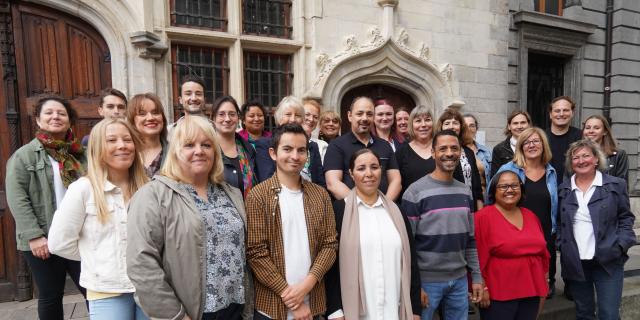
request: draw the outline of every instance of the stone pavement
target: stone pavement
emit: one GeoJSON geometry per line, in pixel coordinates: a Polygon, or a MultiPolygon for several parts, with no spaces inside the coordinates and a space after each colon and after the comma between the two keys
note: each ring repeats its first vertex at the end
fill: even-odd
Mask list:
{"type": "MultiPolygon", "coordinates": [[[[37,314],[37,299],[33,299],[22,302],[10,302],[0,303],[0,320],[34,320],[38,319],[37,314]]],[[[81,294],[66,295],[63,300],[64,312],[64,319],[68,319],[89,320],[86,305],[81,294]]]]}

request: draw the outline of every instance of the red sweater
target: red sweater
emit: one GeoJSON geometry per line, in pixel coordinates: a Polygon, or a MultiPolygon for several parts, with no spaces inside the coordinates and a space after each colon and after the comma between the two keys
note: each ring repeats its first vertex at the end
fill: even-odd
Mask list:
{"type": "Polygon", "coordinates": [[[523,225],[522,230],[518,229],[505,218],[495,206],[491,205],[483,208],[474,215],[475,234],[481,271],[492,300],[504,301],[528,297],[547,296],[548,286],[545,275],[549,268],[549,255],[539,220],[531,211],[525,208],[520,208],[523,216],[523,225]]]}

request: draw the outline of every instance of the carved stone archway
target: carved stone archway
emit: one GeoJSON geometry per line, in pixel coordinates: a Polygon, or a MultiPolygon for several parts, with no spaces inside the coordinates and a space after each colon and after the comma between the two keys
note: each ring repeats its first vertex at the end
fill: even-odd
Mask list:
{"type": "Polygon", "coordinates": [[[306,96],[320,98],[328,108],[338,109],[341,100],[345,93],[353,88],[374,83],[384,84],[398,88],[410,94],[416,103],[430,107],[436,115],[446,107],[462,107],[464,103],[458,93],[458,84],[452,79],[453,67],[450,63],[436,64],[431,61],[429,46],[424,43],[420,44],[417,50],[409,46],[409,33],[402,27],[394,35],[394,10],[398,1],[378,1],[382,9],[382,28],[376,27],[371,28],[368,33],[369,38],[361,45],[354,35],[350,35],[345,38],[345,49],[331,56],[323,52],[316,57],[317,75],[311,89],[307,92],[306,96]]]}

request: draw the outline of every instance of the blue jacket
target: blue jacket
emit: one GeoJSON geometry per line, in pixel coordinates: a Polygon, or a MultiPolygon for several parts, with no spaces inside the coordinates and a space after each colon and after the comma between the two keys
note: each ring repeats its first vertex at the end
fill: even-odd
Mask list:
{"type": "MultiPolygon", "coordinates": [[[[547,186],[551,199],[551,211],[552,233],[556,233],[557,227],[558,205],[558,199],[557,178],[555,169],[550,164],[546,164],[546,182],[547,186]]],[[[511,171],[516,172],[523,184],[526,180],[524,168],[519,167],[515,162],[511,161],[500,167],[496,174],[503,171],[511,171]]]]}
{"type": "MultiPolygon", "coordinates": [[[[271,146],[271,138],[261,138],[255,142],[256,158],[256,166],[259,168],[258,173],[258,181],[261,182],[267,180],[275,173],[276,167],[275,163],[271,158],[268,151],[271,146]]],[[[309,170],[310,170],[312,182],[326,188],[326,184],[324,175],[324,171],[318,145],[314,141],[309,141],[308,148],[309,146],[309,156],[311,157],[309,170]]]]}
{"type": "MultiPolygon", "coordinates": [[[[486,185],[488,191],[488,186],[491,180],[491,171],[492,173],[491,167],[492,155],[491,150],[484,145],[478,143],[474,141],[474,143],[478,151],[475,153],[476,159],[479,159],[482,163],[484,167],[484,172],[486,185]]],[[[488,192],[486,191],[484,195],[484,203],[488,203],[489,199],[488,198],[488,192]]]]}
{"type": "MultiPolygon", "coordinates": [[[[635,217],[630,210],[630,204],[625,180],[605,174],[602,174],[602,186],[597,186],[588,204],[593,225],[596,244],[594,259],[609,273],[614,266],[622,264],[628,259],[627,250],[636,243],[636,237],[633,228],[635,217]]],[[[559,187],[558,193],[560,202],[561,223],[559,229],[557,240],[558,247],[561,252],[562,277],[569,280],[584,281],[585,279],[577,245],[574,237],[572,221],[578,208],[578,204],[575,194],[571,188],[571,179],[565,179],[559,187]]]]}

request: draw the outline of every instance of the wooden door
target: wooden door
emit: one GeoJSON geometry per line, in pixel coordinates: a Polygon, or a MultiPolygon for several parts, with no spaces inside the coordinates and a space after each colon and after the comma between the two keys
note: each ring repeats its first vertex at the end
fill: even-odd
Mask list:
{"type": "Polygon", "coordinates": [[[371,98],[375,101],[383,99],[397,110],[399,108],[405,108],[410,111],[417,105],[409,94],[401,90],[391,86],[380,84],[372,84],[354,88],[347,92],[343,97],[341,101],[341,108],[340,113],[342,120],[342,133],[349,132],[351,129],[347,113],[354,98],[362,96],[366,96],[371,98]]]}
{"type": "Polygon", "coordinates": [[[564,67],[566,62],[565,58],[532,53],[529,53],[528,68],[527,101],[527,111],[531,116],[534,125],[545,129],[550,127],[550,122],[548,110],[548,106],[553,98],[563,95],[564,79],[564,67]]]}
{"type": "Polygon", "coordinates": [[[97,110],[100,91],[104,88],[111,86],[110,54],[105,41],[93,27],[76,17],[49,8],[20,1],[12,1],[0,0],[0,73],[3,77],[0,85],[0,187],[0,301],[31,299],[31,281],[27,267],[16,250],[15,239],[15,223],[6,205],[4,181],[6,162],[10,156],[17,148],[33,139],[35,129],[34,104],[43,96],[52,94],[61,96],[69,100],[80,117],[73,129],[79,138],[88,133],[93,125],[100,120],[97,110]]]}

